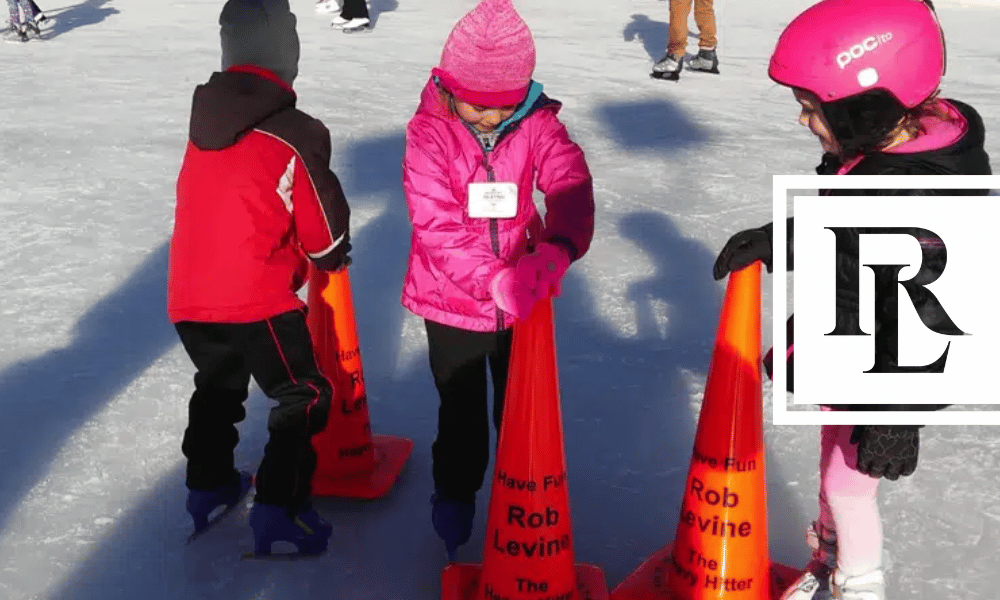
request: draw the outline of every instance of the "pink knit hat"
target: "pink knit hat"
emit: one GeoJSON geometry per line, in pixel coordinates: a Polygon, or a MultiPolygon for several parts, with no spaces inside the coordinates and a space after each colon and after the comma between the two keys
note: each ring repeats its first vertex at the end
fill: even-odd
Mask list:
{"type": "Polygon", "coordinates": [[[528,26],[516,11],[511,0],[483,0],[454,26],[445,44],[440,61],[440,66],[432,71],[444,87],[462,101],[481,106],[496,107],[520,104],[527,94],[536,60],[534,41],[528,26]]]}

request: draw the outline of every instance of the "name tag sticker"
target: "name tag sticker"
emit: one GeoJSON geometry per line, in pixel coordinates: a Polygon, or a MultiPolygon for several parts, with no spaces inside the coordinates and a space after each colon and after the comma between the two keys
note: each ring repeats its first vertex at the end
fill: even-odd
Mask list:
{"type": "Polygon", "coordinates": [[[517,202],[518,194],[517,185],[512,183],[491,182],[493,183],[470,183],[468,191],[468,206],[469,216],[473,218],[514,218],[517,213],[517,202]]]}

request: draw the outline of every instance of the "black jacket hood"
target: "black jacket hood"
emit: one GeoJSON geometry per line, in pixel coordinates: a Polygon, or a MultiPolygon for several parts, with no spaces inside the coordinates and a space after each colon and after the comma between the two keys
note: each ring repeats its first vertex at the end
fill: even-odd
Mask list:
{"type": "Polygon", "coordinates": [[[234,145],[239,139],[266,119],[284,110],[295,107],[297,95],[278,84],[258,75],[242,72],[218,72],[213,74],[207,83],[197,86],[194,93],[189,131],[189,138],[196,147],[203,150],[220,150],[234,145]]]}

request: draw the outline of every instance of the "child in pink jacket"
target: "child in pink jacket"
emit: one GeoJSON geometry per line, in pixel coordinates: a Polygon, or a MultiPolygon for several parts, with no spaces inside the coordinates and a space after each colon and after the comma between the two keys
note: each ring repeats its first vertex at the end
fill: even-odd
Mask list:
{"type": "MultiPolygon", "coordinates": [[[[945,38],[930,0],[821,0],[795,17],[781,34],[770,60],[769,75],[774,81],[791,89],[802,110],[798,121],[818,138],[824,151],[818,175],[990,175],[992,171],[984,145],[984,120],[971,105],[938,96],[946,61],[945,38]],[[871,52],[874,32],[889,38],[871,52]]],[[[798,579],[780,595],[779,600],[879,600],[904,596],[887,594],[883,554],[883,527],[877,494],[882,477],[893,481],[916,472],[919,451],[919,425],[837,425],[825,424],[820,427],[818,515],[806,535],[813,556],[798,579]]],[[[835,278],[837,310],[848,316],[835,324],[842,331],[860,331],[858,241],[838,245],[835,260],[823,265],[794,259],[793,219],[788,219],[787,268],[830,269],[835,278]]],[[[773,228],[771,224],[733,234],[720,253],[713,270],[716,280],[759,259],[771,269],[773,254],[773,228]]],[[[926,196],[985,195],[988,190],[866,190],[861,183],[858,190],[820,190],[820,196],[926,196]]],[[[872,404],[860,393],[855,404],[826,405],[822,410],[938,410],[947,404],[872,404]]],[[[928,270],[940,275],[945,263],[945,249],[914,225],[910,234],[920,240],[923,265],[940,265],[928,270]]],[[[927,295],[913,296],[913,305],[922,321],[962,333],[927,295]]],[[[899,364],[895,333],[892,344],[873,343],[877,366],[899,364]]],[[[877,328],[884,310],[873,311],[877,328]]],[[[792,342],[793,322],[788,319],[788,341],[792,342]]],[[[786,353],[791,375],[792,346],[786,353]]]]}
{"type": "Polygon", "coordinates": [[[445,44],[440,61],[422,92],[420,105],[407,126],[404,165],[404,187],[412,226],[411,249],[401,300],[404,307],[425,320],[431,368],[440,397],[438,435],[432,447],[434,484],[432,522],[453,561],[456,548],[470,539],[476,493],[482,486],[491,451],[487,394],[487,364],[492,378],[494,397],[492,416],[495,428],[500,427],[514,320],[527,317],[536,301],[558,294],[559,282],[570,264],[587,253],[595,227],[592,179],[582,149],[574,143],[556,116],[562,104],[543,95],[541,85],[531,79],[535,64],[535,47],[530,31],[509,0],[483,0],[456,24],[445,44]],[[545,195],[546,215],[542,220],[531,196],[536,187],[545,195]]]}

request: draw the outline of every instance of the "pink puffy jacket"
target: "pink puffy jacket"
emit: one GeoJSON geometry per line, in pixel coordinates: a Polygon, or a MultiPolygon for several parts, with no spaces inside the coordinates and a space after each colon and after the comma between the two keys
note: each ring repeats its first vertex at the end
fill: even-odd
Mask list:
{"type": "Polygon", "coordinates": [[[582,149],[570,140],[568,133],[556,116],[561,104],[541,95],[526,115],[507,126],[492,150],[486,153],[476,136],[442,102],[436,85],[431,79],[422,92],[420,105],[407,126],[403,181],[412,226],[411,249],[401,300],[403,306],[418,316],[450,326],[472,331],[495,331],[512,327],[515,318],[499,309],[490,297],[489,284],[498,271],[514,264],[531,247],[545,240],[563,245],[575,261],[588,251],[594,230],[593,183],[582,149]],[[468,183],[489,181],[517,183],[518,189],[517,217],[506,219],[469,218],[467,209],[468,183]],[[544,224],[531,197],[536,186],[544,195],[546,211],[544,224]]]}

